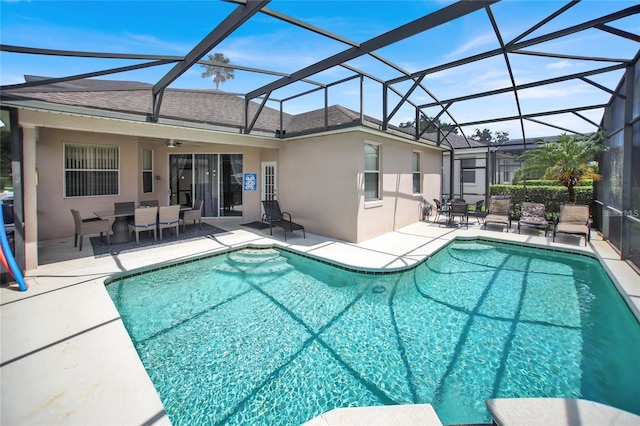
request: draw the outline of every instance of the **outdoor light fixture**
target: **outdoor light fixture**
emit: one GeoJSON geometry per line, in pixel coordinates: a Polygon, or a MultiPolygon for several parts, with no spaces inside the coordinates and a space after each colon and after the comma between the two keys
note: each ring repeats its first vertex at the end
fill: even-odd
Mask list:
{"type": "Polygon", "coordinates": [[[167,144],[168,148],[175,148],[176,146],[176,141],[174,139],[170,139],[167,144]]]}

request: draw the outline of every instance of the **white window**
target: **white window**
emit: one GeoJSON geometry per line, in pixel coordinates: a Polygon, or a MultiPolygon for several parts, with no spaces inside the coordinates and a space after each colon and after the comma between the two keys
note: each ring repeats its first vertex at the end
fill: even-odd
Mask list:
{"type": "Polygon", "coordinates": [[[119,195],[119,147],[115,146],[83,145],[75,144],[64,144],[64,191],[65,197],[80,197],[114,195],[119,195]]]}
{"type": "Polygon", "coordinates": [[[142,153],[142,171],[143,193],[153,193],[153,179],[154,175],[153,164],[153,150],[149,149],[143,148],[142,153]]]}
{"type": "Polygon", "coordinates": [[[369,143],[365,143],[364,148],[364,188],[365,202],[368,201],[380,200],[380,145],[369,143]]]}
{"type": "Polygon", "coordinates": [[[476,159],[462,159],[461,162],[462,173],[462,177],[463,183],[467,183],[474,184],[476,183],[476,159]]]}
{"type": "Polygon", "coordinates": [[[420,160],[422,155],[418,152],[412,152],[412,163],[413,185],[413,194],[417,194],[421,193],[421,171],[420,166],[421,162],[420,160]]]}

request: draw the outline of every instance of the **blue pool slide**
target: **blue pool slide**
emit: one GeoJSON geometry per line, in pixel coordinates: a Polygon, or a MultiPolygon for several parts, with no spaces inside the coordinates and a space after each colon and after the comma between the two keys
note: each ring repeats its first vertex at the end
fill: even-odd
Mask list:
{"type": "Polygon", "coordinates": [[[0,233],[0,238],[1,254],[3,259],[8,266],[8,270],[18,284],[20,290],[25,292],[28,288],[25,282],[21,271],[16,262],[12,252],[10,248],[6,232],[4,225],[4,219],[2,214],[0,214],[0,227],[3,229],[0,233]]]}

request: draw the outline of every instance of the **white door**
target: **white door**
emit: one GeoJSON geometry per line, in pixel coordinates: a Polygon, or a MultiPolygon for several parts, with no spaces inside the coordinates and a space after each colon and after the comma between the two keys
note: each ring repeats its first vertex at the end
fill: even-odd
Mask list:
{"type": "Polygon", "coordinates": [[[262,177],[261,182],[262,200],[273,200],[277,199],[277,185],[276,162],[262,162],[262,177]]]}

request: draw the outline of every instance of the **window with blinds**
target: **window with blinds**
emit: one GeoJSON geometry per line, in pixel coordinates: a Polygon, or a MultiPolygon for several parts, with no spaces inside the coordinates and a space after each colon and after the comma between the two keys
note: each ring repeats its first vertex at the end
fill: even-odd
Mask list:
{"type": "Polygon", "coordinates": [[[65,162],[64,166],[65,184],[64,192],[66,197],[80,197],[114,195],[119,195],[119,147],[114,146],[64,144],[64,156],[65,162]]]}

